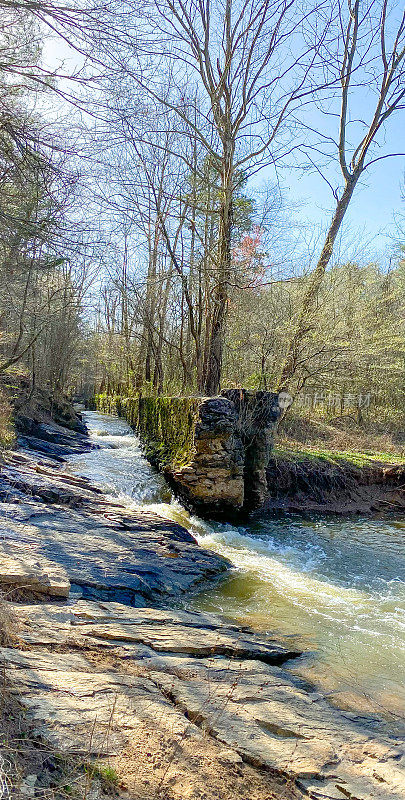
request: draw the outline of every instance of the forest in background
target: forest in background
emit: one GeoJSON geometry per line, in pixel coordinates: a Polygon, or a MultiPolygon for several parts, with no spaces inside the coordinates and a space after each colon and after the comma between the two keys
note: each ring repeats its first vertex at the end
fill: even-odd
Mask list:
{"type": "MultiPolygon", "coordinates": [[[[0,404],[3,438],[7,443],[7,387],[24,381],[27,402],[41,389],[56,399],[64,393],[89,397],[96,391],[126,394],[216,394],[222,386],[285,390],[295,398],[291,414],[330,422],[345,419],[380,436],[379,446],[388,449],[400,444],[404,423],[405,307],[404,238],[399,209],[397,239],[382,263],[371,256],[365,243],[353,244],[342,223],[358,184],[374,192],[373,163],[396,154],[390,147],[390,121],[404,110],[405,20],[388,0],[361,2],[207,2],[164,0],[160,3],[112,2],[32,3],[0,1],[0,227],[0,379],[6,390],[0,404]],[[307,229],[283,188],[283,168],[319,172],[330,186],[332,211],[320,232],[307,229]],[[49,64],[49,42],[73,55],[55,67],[49,64]],[[362,118],[356,112],[361,97],[362,118]]],[[[399,177],[404,163],[397,157],[399,177]]]]}

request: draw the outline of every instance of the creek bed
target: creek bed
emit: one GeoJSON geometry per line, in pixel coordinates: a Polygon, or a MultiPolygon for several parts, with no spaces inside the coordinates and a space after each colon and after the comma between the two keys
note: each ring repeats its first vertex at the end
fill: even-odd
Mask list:
{"type": "Polygon", "coordinates": [[[290,668],[326,691],[332,702],[344,708],[375,714],[387,721],[392,731],[400,728],[405,706],[404,682],[405,670],[405,520],[393,517],[376,519],[288,515],[263,517],[239,526],[205,521],[191,516],[172,498],[163,478],[151,467],[142,454],[138,439],[124,420],[95,412],[86,412],[85,417],[92,438],[101,448],[68,459],[70,471],[85,475],[106,492],[138,507],[144,506],[181,523],[196,536],[201,545],[228,557],[235,566],[225,579],[211,589],[187,599],[187,608],[222,612],[229,618],[262,631],[270,631],[291,647],[305,650],[307,655],[290,668]]]}

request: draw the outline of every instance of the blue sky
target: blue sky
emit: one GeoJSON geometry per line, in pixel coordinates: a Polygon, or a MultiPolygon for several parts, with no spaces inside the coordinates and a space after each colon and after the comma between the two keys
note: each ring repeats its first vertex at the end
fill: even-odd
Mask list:
{"type": "MultiPolygon", "coordinates": [[[[350,228],[352,233],[360,232],[367,240],[371,240],[376,252],[391,250],[393,246],[392,238],[396,236],[395,215],[405,215],[405,204],[402,198],[405,191],[404,182],[405,157],[396,157],[386,159],[370,167],[357,187],[345,219],[345,229],[350,228]]],[[[322,178],[317,173],[300,176],[296,171],[281,174],[281,180],[291,200],[298,208],[298,214],[302,219],[323,227],[327,225],[333,206],[333,199],[330,189],[322,178]]],[[[388,130],[387,142],[392,152],[405,152],[405,113],[402,120],[399,116],[392,122],[388,130]]]]}

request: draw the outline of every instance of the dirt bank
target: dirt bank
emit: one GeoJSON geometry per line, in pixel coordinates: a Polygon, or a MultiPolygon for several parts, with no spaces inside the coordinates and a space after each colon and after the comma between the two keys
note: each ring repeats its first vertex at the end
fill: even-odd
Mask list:
{"type": "Polygon", "coordinates": [[[335,458],[300,458],[293,455],[287,458],[273,456],[267,470],[268,497],[262,511],[282,510],[298,512],[305,511],[344,514],[372,513],[405,511],[405,465],[374,461],[368,464],[358,466],[343,457],[335,458]]]}

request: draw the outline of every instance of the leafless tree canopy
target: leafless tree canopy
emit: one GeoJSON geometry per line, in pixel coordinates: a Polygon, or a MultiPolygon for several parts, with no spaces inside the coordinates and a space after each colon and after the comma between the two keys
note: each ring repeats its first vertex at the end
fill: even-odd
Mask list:
{"type": "Polygon", "coordinates": [[[324,383],[343,361],[344,334],[328,299],[337,290],[345,259],[334,260],[343,222],[358,184],[373,180],[375,163],[398,154],[390,144],[390,123],[404,111],[404,18],[396,4],[387,0],[308,2],[304,0],[163,0],[155,2],[73,0],[69,3],[2,0],[0,103],[0,223],[2,230],[1,273],[5,288],[0,305],[2,373],[19,369],[61,391],[74,384],[101,385],[111,391],[195,392],[214,395],[225,382],[285,388],[294,394],[321,377],[324,383]],[[312,245],[282,187],[286,168],[314,172],[328,183],[335,206],[324,235],[312,245]],[[51,66],[47,53],[60,47],[62,57],[51,66]]]}

